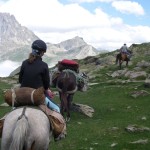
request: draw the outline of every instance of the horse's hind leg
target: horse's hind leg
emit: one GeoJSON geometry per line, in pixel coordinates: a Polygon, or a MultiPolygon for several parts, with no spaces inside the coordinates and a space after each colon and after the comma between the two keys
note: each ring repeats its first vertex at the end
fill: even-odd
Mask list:
{"type": "Polygon", "coordinates": [[[128,61],[126,61],[126,66],[128,66],[128,61]]]}
{"type": "Polygon", "coordinates": [[[119,54],[117,54],[116,59],[115,65],[116,64],[117,66],[118,62],[119,58],[118,60],[119,54]]]}
{"type": "Polygon", "coordinates": [[[70,111],[71,107],[73,99],[74,94],[69,94],[67,98],[68,102],[68,107],[70,111]]]}
{"type": "Polygon", "coordinates": [[[122,61],[119,61],[119,69],[121,69],[122,63],[122,61]]]}

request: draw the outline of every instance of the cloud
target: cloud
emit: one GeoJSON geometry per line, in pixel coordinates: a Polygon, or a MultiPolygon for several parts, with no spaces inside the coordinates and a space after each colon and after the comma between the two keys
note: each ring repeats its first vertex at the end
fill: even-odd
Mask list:
{"type": "Polygon", "coordinates": [[[113,4],[112,5],[114,8],[122,13],[131,14],[140,15],[144,15],[145,14],[144,10],[141,5],[136,2],[128,1],[115,1],[111,3],[113,4]]]}
{"type": "Polygon", "coordinates": [[[18,63],[7,60],[8,61],[1,62],[0,65],[0,77],[4,77],[9,76],[11,72],[15,70],[19,65],[18,63]]]}
{"type": "Polygon", "coordinates": [[[119,0],[67,0],[71,2],[82,3],[88,3],[101,2],[107,2],[105,3],[110,2],[117,1],[119,0]]]}
{"type": "MultiPolygon", "coordinates": [[[[150,27],[144,26],[132,26],[125,24],[123,19],[119,17],[113,17],[112,15],[105,12],[100,8],[97,8],[91,12],[87,9],[83,7],[78,3],[63,4],[56,0],[10,0],[3,4],[0,8],[0,12],[8,12],[14,15],[20,24],[27,27],[35,33],[39,37],[47,42],[54,43],[58,43],[65,40],[78,36],[82,37],[88,43],[95,47],[110,50],[114,50],[124,43],[124,42],[128,44],[145,42],[150,41],[149,33],[150,27]]],[[[129,3],[124,3],[125,8],[126,12],[128,10],[133,11],[133,6],[135,14],[142,14],[142,11],[140,11],[140,5],[137,3],[126,1],[129,3]]],[[[113,2],[113,7],[119,10],[119,4],[123,4],[118,2],[113,2]]],[[[98,0],[105,2],[111,2],[114,0],[98,0]]],[[[89,0],[91,1],[86,0],[86,2],[94,2],[94,0],[89,0]]],[[[122,6],[119,11],[123,10],[122,6]]]]}

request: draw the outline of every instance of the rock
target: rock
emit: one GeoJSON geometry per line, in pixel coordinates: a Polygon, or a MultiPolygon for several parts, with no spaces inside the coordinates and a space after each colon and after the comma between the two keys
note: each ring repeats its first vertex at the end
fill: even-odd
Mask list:
{"type": "Polygon", "coordinates": [[[112,143],[110,147],[114,147],[119,144],[117,143],[112,143]]]}
{"type": "Polygon", "coordinates": [[[142,91],[135,91],[131,93],[131,96],[135,98],[139,97],[140,96],[146,96],[150,94],[150,93],[144,90],[140,90],[142,91]]]}
{"type": "Polygon", "coordinates": [[[143,87],[150,88],[150,79],[146,79],[144,85],[145,86],[143,87]]]}
{"type": "Polygon", "coordinates": [[[6,103],[4,103],[0,105],[1,106],[7,107],[10,106],[6,103]]]}
{"type": "Polygon", "coordinates": [[[136,133],[134,132],[139,132],[150,131],[150,128],[142,126],[134,125],[128,125],[125,129],[126,131],[136,133]]]}
{"type": "Polygon", "coordinates": [[[131,79],[144,78],[146,78],[147,74],[145,71],[136,71],[138,72],[132,71],[128,71],[125,75],[125,77],[127,77],[131,79]]]}
{"type": "Polygon", "coordinates": [[[142,61],[140,62],[138,62],[136,66],[138,67],[145,68],[150,67],[150,62],[142,61]]]}
{"type": "Polygon", "coordinates": [[[145,140],[141,139],[133,142],[129,142],[132,144],[147,144],[148,143],[148,139],[143,139],[145,140]]]}
{"type": "Polygon", "coordinates": [[[82,113],[83,114],[89,117],[93,117],[94,109],[91,107],[87,105],[82,104],[72,103],[71,110],[82,113]]]}
{"type": "Polygon", "coordinates": [[[111,76],[112,77],[114,78],[115,77],[125,76],[123,75],[129,70],[125,69],[123,70],[118,70],[112,73],[111,76]]]}

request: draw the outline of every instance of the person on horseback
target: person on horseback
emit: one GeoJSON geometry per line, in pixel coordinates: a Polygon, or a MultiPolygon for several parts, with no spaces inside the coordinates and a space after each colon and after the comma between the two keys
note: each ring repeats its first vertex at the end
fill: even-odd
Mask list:
{"type": "MultiPolygon", "coordinates": [[[[44,91],[43,96],[45,93],[44,100],[45,104],[42,104],[42,102],[39,106],[40,110],[44,112],[47,116],[50,122],[51,127],[49,127],[53,130],[54,140],[57,141],[58,141],[66,137],[66,124],[64,119],[60,112],[60,110],[59,106],[52,101],[53,94],[52,96],[51,92],[52,93],[49,88],[50,86],[50,79],[48,65],[43,60],[42,62],[42,57],[46,51],[47,50],[47,46],[45,42],[41,40],[35,40],[32,44],[31,49],[32,47],[32,51],[29,55],[29,58],[23,61],[21,67],[19,75],[19,83],[22,85],[20,86],[23,90],[23,87],[28,88],[32,88],[37,89],[32,91],[35,91],[40,88],[44,89],[44,91]]],[[[0,119],[0,138],[2,137],[3,125],[4,127],[5,118],[10,114],[6,114],[3,118],[0,119]]],[[[17,97],[14,88],[13,91],[11,98],[11,101],[13,101],[13,99],[17,97]]],[[[31,98],[31,102],[33,99],[33,103],[31,104],[34,104],[34,96],[32,93],[28,95],[32,97],[31,98]]],[[[17,105],[14,109],[15,110],[17,109],[17,105]]],[[[24,94],[28,94],[27,92],[24,92],[24,94]]],[[[8,95],[5,93],[6,94],[5,97],[5,99],[8,95]]],[[[27,105],[31,105],[27,102],[27,105]]]]}
{"type": "Polygon", "coordinates": [[[50,81],[48,65],[43,60],[42,62],[42,57],[46,51],[47,50],[47,46],[45,42],[41,40],[36,40],[31,44],[32,51],[29,55],[29,58],[23,61],[21,67],[19,75],[19,82],[21,85],[21,87],[27,87],[34,88],[36,89],[40,87],[44,87],[45,91],[45,103],[47,106],[49,108],[58,112],[60,112],[60,109],[57,104],[54,103],[51,98],[52,98],[52,95],[48,94],[51,93],[50,88],[49,90],[50,85],[50,81]]]}
{"type": "Polygon", "coordinates": [[[126,44],[126,42],[120,49],[120,55],[122,53],[127,55],[127,56],[130,61],[131,55],[131,53],[130,53],[126,44]]]}

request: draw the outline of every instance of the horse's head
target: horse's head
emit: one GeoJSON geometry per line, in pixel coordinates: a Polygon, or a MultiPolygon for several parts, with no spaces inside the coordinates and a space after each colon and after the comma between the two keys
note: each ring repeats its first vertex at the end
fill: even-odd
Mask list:
{"type": "Polygon", "coordinates": [[[88,84],[89,78],[86,73],[82,72],[84,73],[80,73],[80,78],[81,76],[78,86],[78,90],[83,92],[87,91],[88,87],[88,84]]]}

